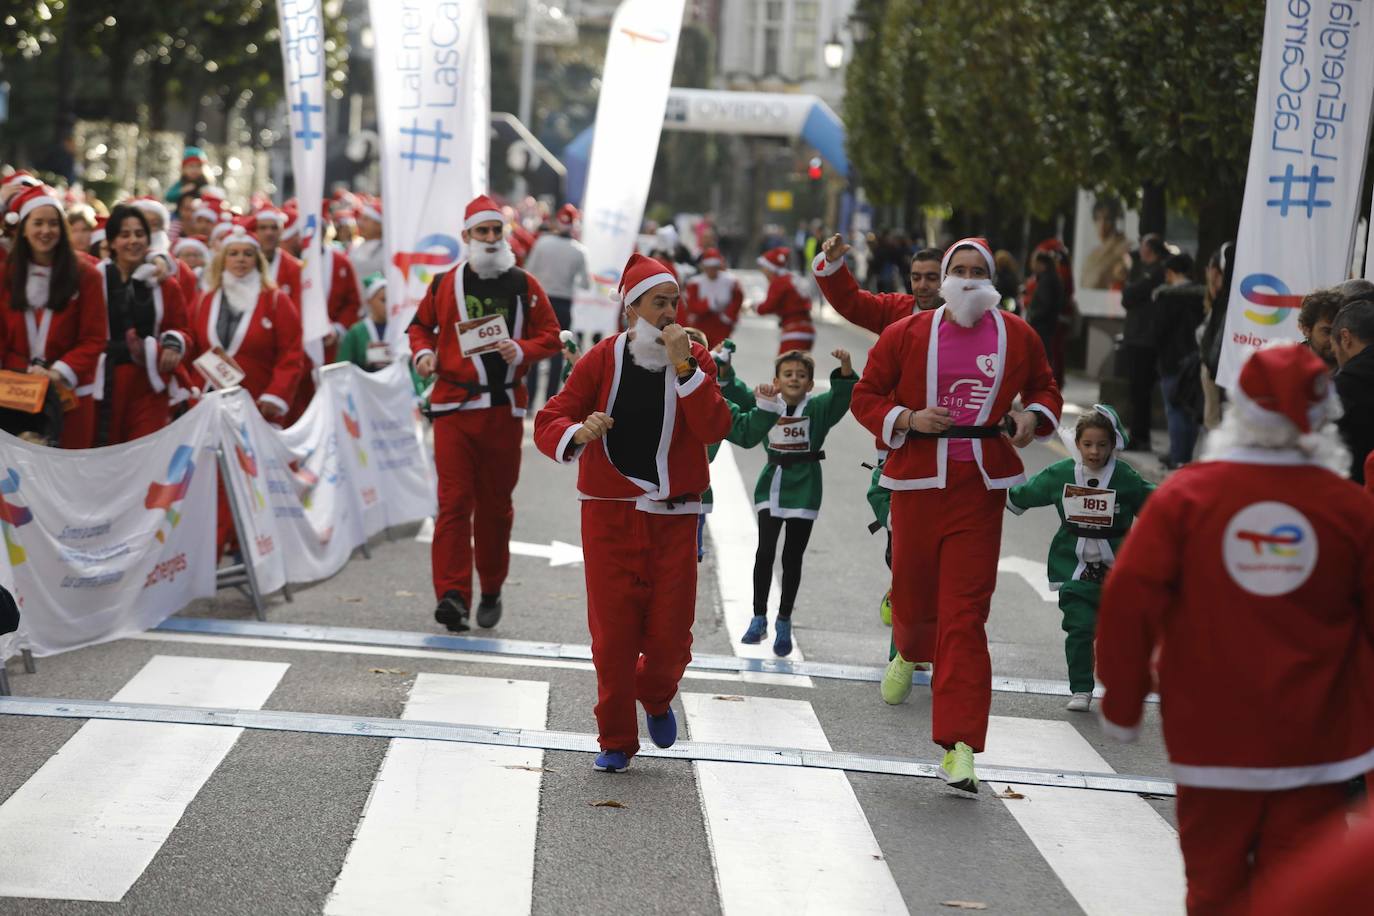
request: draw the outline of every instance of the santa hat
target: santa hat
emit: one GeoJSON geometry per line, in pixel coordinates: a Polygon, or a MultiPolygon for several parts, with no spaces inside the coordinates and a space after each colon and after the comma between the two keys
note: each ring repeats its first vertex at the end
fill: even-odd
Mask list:
{"type": "Polygon", "coordinates": [[[146,214],[151,214],[159,216],[162,224],[165,228],[170,222],[170,213],[164,204],[152,197],[141,197],[126,202],[146,214]]]}
{"type": "Polygon", "coordinates": [[[1094,404],[1093,410],[1107,419],[1113,428],[1115,435],[1114,449],[1118,451],[1123,450],[1130,441],[1122,421],[1115,408],[1104,404],[1094,404]]]}
{"type": "Polygon", "coordinates": [[[493,199],[486,195],[481,195],[468,204],[465,211],[464,229],[469,230],[482,223],[492,221],[505,223],[500,209],[493,199]]]}
{"type": "Polygon", "coordinates": [[[1325,364],[1309,347],[1299,344],[1284,344],[1258,350],[1251,355],[1241,369],[1237,384],[1229,391],[1242,421],[1252,426],[1272,428],[1290,425],[1302,436],[1320,429],[1338,413],[1337,399],[1325,364]]]}
{"type": "Polygon", "coordinates": [[[364,283],[364,297],[365,301],[370,301],[376,292],[387,287],[387,281],[385,275],[381,272],[374,272],[365,278],[364,283]]]}
{"type": "Polygon", "coordinates": [[[787,247],[777,247],[764,252],[758,259],[758,264],[766,270],[781,272],[788,270],[790,251],[787,247]]]}
{"type": "Polygon", "coordinates": [[[252,218],[234,222],[228,232],[224,234],[222,247],[226,247],[231,244],[250,244],[255,248],[261,250],[261,244],[254,233],[248,228],[248,224],[252,222],[252,218]]]}
{"type": "Polygon", "coordinates": [[[251,231],[256,232],[258,226],[268,223],[274,224],[280,227],[286,223],[286,214],[282,211],[272,207],[264,207],[259,209],[252,215],[253,225],[251,231]]]}
{"type": "Polygon", "coordinates": [[[106,230],[109,217],[104,215],[97,214],[95,220],[95,226],[90,237],[90,245],[94,246],[99,243],[106,240],[107,235],[106,230]]]}
{"type": "Polygon", "coordinates": [[[208,164],[208,158],[201,148],[194,146],[187,146],[183,154],[182,164],[183,166],[191,162],[198,162],[202,164],[208,164]]]}
{"type": "Polygon", "coordinates": [[[19,170],[0,181],[0,200],[6,200],[24,189],[41,185],[41,181],[25,170],[19,170]]]}
{"type": "Polygon", "coordinates": [[[724,267],[724,260],[719,250],[715,248],[707,248],[702,253],[697,266],[704,268],[709,266],[724,267]]]}
{"type": "Polygon", "coordinates": [[[985,238],[977,237],[971,237],[957,241],[947,249],[941,263],[941,278],[942,282],[947,276],[950,262],[954,254],[962,248],[971,248],[977,251],[985,260],[990,278],[996,275],[995,260],[989,243],[985,238]]]}
{"type": "Polygon", "coordinates": [[[633,252],[624,269],[617,291],[613,298],[626,305],[631,305],[649,290],[661,284],[672,283],[676,288],[677,280],[669,268],[657,260],[633,252]]]}
{"type": "Polygon", "coordinates": [[[381,198],[374,196],[363,196],[358,211],[358,215],[365,217],[377,222],[383,222],[383,202],[381,198]]]}
{"type": "Polygon", "coordinates": [[[350,209],[337,211],[334,216],[334,221],[337,226],[356,226],[356,217],[354,211],[350,209]]]}
{"type": "Polygon", "coordinates": [[[35,186],[28,187],[16,196],[10,203],[10,212],[6,217],[6,221],[10,223],[10,216],[14,217],[13,224],[20,223],[35,210],[44,206],[53,206],[61,217],[64,213],[63,207],[56,191],[40,184],[35,186]]]}
{"type": "Polygon", "coordinates": [[[283,210],[284,216],[284,224],[282,234],[282,239],[287,239],[295,237],[300,231],[301,226],[299,218],[299,211],[293,207],[288,207],[283,210]]]}
{"type": "Polygon", "coordinates": [[[209,240],[212,245],[234,231],[236,224],[231,220],[224,220],[215,225],[215,227],[210,231],[209,240]]]}
{"type": "Polygon", "coordinates": [[[557,212],[556,217],[556,221],[559,226],[566,228],[571,228],[580,218],[580,213],[576,207],[569,203],[565,203],[557,212]]]}
{"type": "Polygon", "coordinates": [[[210,259],[210,252],[204,236],[188,236],[180,239],[173,248],[173,255],[179,257],[185,252],[190,251],[195,251],[200,253],[203,258],[210,259]]]}
{"type": "Polygon", "coordinates": [[[224,189],[214,185],[206,185],[201,187],[199,194],[203,200],[208,198],[216,200],[222,204],[226,201],[227,197],[226,193],[224,189]]]}
{"type": "Polygon", "coordinates": [[[217,202],[213,201],[209,202],[202,200],[197,206],[193,212],[193,219],[205,218],[214,221],[219,221],[221,212],[217,202]]]}

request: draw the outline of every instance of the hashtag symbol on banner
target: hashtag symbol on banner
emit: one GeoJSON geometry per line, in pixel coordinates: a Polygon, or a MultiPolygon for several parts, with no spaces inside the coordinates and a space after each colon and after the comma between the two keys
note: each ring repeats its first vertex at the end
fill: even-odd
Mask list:
{"type": "Polygon", "coordinates": [[[323,134],[317,130],[312,129],[311,120],[311,114],[322,113],[322,106],[311,104],[308,92],[301,91],[300,102],[291,106],[292,112],[301,114],[301,130],[292,134],[295,138],[303,141],[304,149],[309,150],[313,149],[313,140],[323,139],[323,134]]]}
{"type": "Polygon", "coordinates": [[[410,170],[414,170],[416,162],[430,162],[436,171],[438,164],[451,162],[448,157],[441,155],[444,141],[454,139],[455,135],[443,130],[442,121],[436,119],[433,131],[419,128],[418,120],[414,120],[411,127],[401,129],[400,133],[412,139],[410,151],[401,153],[401,159],[410,161],[410,170]],[[422,137],[432,139],[434,143],[433,154],[425,154],[418,152],[418,145],[422,137]]]}
{"type": "Polygon", "coordinates": [[[1320,185],[1335,183],[1335,176],[1321,176],[1318,166],[1313,165],[1309,174],[1301,175],[1295,174],[1292,164],[1288,164],[1283,175],[1269,176],[1269,184],[1283,184],[1280,198],[1267,200],[1267,206],[1280,208],[1280,217],[1288,217],[1290,208],[1297,207],[1305,208],[1307,217],[1311,220],[1315,209],[1331,207],[1332,201],[1319,199],[1320,185]],[[1305,185],[1305,196],[1293,197],[1294,185],[1305,185]]]}
{"type": "Polygon", "coordinates": [[[624,224],[626,218],[624,213],[618,210],[603,210],[598,213],[597,219],[599,227],[605,232],[613,236],[617,236],[623,234],[627,231],[624,224]]]}

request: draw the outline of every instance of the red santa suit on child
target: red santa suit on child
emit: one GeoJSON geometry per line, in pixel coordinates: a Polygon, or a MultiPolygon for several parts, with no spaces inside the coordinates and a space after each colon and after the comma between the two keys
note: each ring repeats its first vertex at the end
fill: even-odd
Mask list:
{"type": "Polygon", "coordinates": [[[702,270],[689,280],[684,291],[686,323],[703,331],[707,337],[709,349],[713,349],[731,334],[737,322],[743,302],[743,289],[733,275],[726,271],[723,257],[716,248],[709,248],[703,252],[698,265],[702,270]]]}
{"type": "Polygon", "coordinates": [[[650,727],[656,743],[670,745],[677,732],[669,704],[689,660],[695,607],[697,529],[700,495],[710,486],[706,447],[726,437],[732,417],[715,381],[715,363],[704,347],[690,343],[691,359],[669,366],[671,352],[657,343],[658,330],[635,309],[649,290],[676,282],[665,264],[635,254],[626,266],[618,290],[630,316],[631,329],[602,340],[580,358],[562,390],[536,415],[535,442],[542,453],[562,463],[578,462],[578,483],[593,659],[598,683],[597,721],[602,752],[597,768],[620,770],[639,749],[635,701],[661,726],[671,722],[670,738],[650,727]],[[585,428],[594,435],[578,436],[585,428]]]}
{"type": "MultiPolygon", "coordinates": [[[[893,568],[892,607],[896,650],[888,675],[906,683],[898,698],[885,697],[891,703],[905,699],[914,662],[933,659],[933,741],[962,755],[983,750],[991,697],[991,667],[984,627],[995,587],[1006,489],[1026,479],[1021,461],[1001,427],[1019,395],[1027,413],[1014,415],[1019,444],[1054,436],[1063,403],[1038,338],[1023,320],[994,308],[998,298],[989,281],[950,276],[950,263],[961,250],[977,253],[991,278],[995,273],[992,254],[984,239],[967,239],[953,244],[942,261],[944,307],[910,316],[888,327],[870,352],[864,373],[853,394],[851,412],[891,450],[880,480],[892,492],[893,568]],[[948,410],[938,421],[922,418],[948,410]],[[931,428],[921,433],[917,420],[931,428]]],[[[960,763],[968,778],[950,780],[961,789],[977,790],[970,755],[960,763]]]]}
{"type": "Polygon", "coordinates": [[[1106,691],[1100,709],[1108,733],[1131,740],[1139,730],[1145,696],[1157,686],[1166,745],[1178,787],[1177,812],[1191,914],[1245,912],[1249,884],[1307,842],[1318,826],[1344,809],[1344,782],[1374,770],[1374,523],[1374,498],[1327,467],[1348,468],[1349,462],[1328,424],[1340,411],[1323,362],[1304,346],[1288,345],[1258,351],[1242,366],[1232,408],[1203,461],[1176,472],[1152,497],[1130,534],[1105,585],[1098,621],[1096,668],[1106,691]]]}
{"type": "Polygon", "coordinates": [[[779,354],[793,350],[810,351],[814,345],[815,330],[811,315],[812,305],[810,299],[798,288],[798,279],[788,269],[789,248],[779,247],[765,252],[758,260],[759,265],[770,279],[766,299],[755,308],[759,315],[776,314],[780,320],[781,332],[779,344],[779,354]]]}
{"type": "MultiPolygon", "coordinates": [[[[516,266],[507,240],[485,241],[469,237],[469,257],[431,283],[407,331],[415,365],[421,375],[438,374],[431,397],[439,503],[432,548],[432,569],[438,620],[455,631],[467,630],[467,610],[471,606],[474,553],[483,599],[478,625],[493,626],[500,616],[499,594],[509,568],[509,542],[514,513],[511,496],[519,478],[524,417],[529,400],[524,378],[529,367],[559,350],[559,324],[546,293],[534,277],[516,266]]],[[[501,211],[488,196],[473,200],[465,209],[465,233],[489,223],[502,223],[501,211]]]]}

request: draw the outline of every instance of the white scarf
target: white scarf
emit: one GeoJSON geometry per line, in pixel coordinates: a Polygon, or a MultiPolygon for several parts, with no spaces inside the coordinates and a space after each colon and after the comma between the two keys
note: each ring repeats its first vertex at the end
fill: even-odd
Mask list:
{"type": "Polygon", "coordinates": [[[237,316],[254,309],[262,289],[262,279],[260,273],[256,270],[251,271],[241,279],[226,270],[221,277],[222,300],[237,316]]]}

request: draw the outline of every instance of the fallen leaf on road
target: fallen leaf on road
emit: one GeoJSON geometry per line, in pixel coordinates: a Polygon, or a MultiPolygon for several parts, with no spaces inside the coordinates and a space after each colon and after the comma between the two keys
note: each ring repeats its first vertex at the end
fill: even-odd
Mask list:
{"type": "Polygon", "coordinates": [[[587,804],[592,807],[600,807],[622,809],[627,808],[628,806],[620,802],[613,800],[604,800],[606,801],[590,802],[587,804]]]}
{"type": "Polygon", "coordinates": [[[715,700],[730,702],[744,702],[746,697],[733,695],[719,695],[714,697],[715,700]]]}
{"type": "Polygon", "coordinates": [[[338,600],[344,603],[362,603],[364,599],[360,597],[345,597],[341,596],[338,600]]]}
{"type": "Polygon", "coordinates": [[[409,673],[401,669],[389,668],[371,668],[370,673],[378,674],[397,675],[405,675],[409,673]]]}
{"type": "Polygon", "coordinates": [[[396,597],[416,597],[416,593],[410,591],[404,590],[399,590],[394,593],[396,597]]]}
{"type": "Polygon", "coordinates": [[[1007,799],[1025,799],[1024,795],[1016,791],[1011,786],[1007,786],[1001,793],[998,793],[997,797],[1007,799]]]}
{"type": "Polygon", "coordinates": [[[989,907],[986,903],[970,901],[951,900],[949,901],[944,901],[940,904],[945,907],[968,910],[985,910],[989,907]]]}
{"type": "Polygon", "coordinates": [[[545,772],[544,768],[531,766],[519,765],[509,765],[502,767],[509,770],[521,770],[531,772],[540,773],[545,772]]]}

